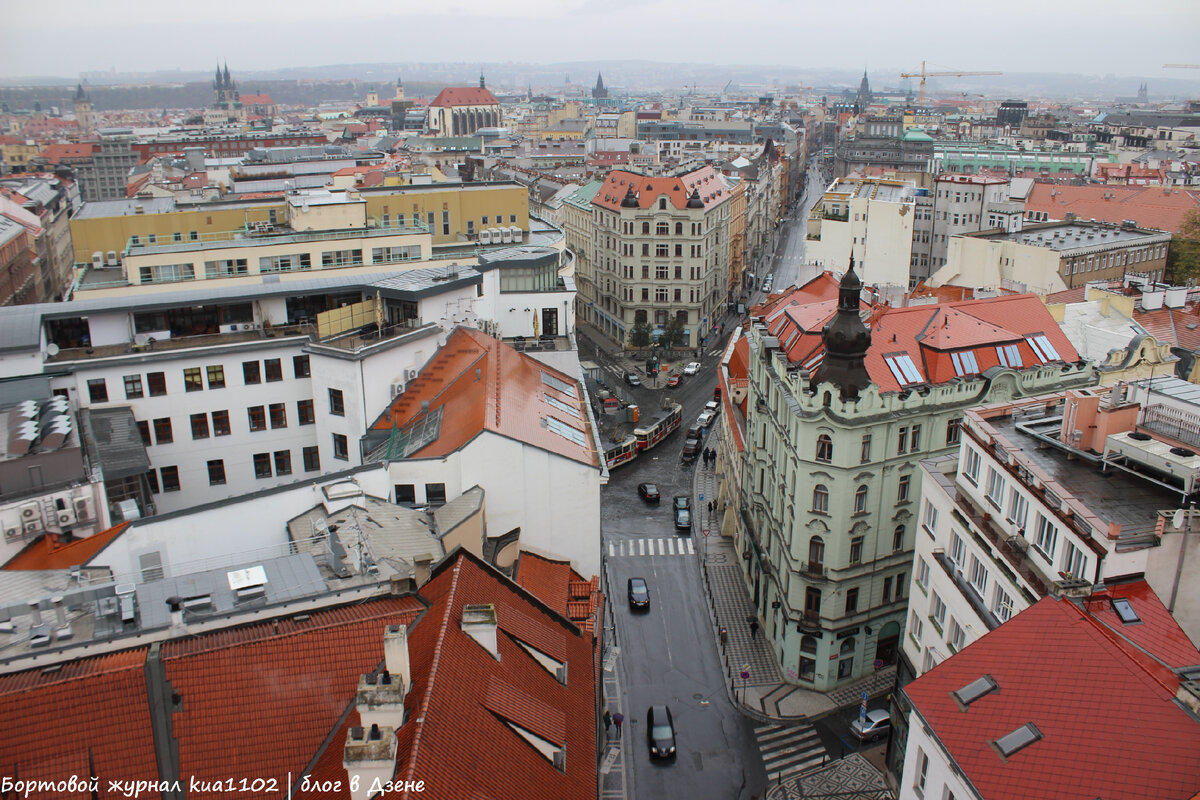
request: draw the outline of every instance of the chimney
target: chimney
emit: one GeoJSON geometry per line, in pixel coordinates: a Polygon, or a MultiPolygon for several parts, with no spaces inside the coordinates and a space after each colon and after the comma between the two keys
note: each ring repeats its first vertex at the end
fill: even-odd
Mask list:
{"type": "Polygon", "coordinates": [[[31,627],[39,627],[43,625],[43,620],[40,611],[40,600],[32,600],[28,602],[30,608],[31,622],[31,627]]]}
{"type": "Polygon", "coordinates": [[[386,668],[380,675],[368,674],[361,674],[356,694],[356,709],[364,726],[374,726],[395,730],[401,727],[405,720],[405,688],[399,675],[392,675],[386,668]]]}
{"type": "Polygon", "coordinates": [[[186,632],[186,626],[183,620],[183,601],[181,597],[177,596],[171,596],[166,600],[170,613],[170,629],[174,631],[186,632]]]}
{"type": "Polygon", "coordinates": [[[63,596],[54,596],[51,599],[56,615],[55,637],[58,641],[72,638],[73,632],[65,613],[64,600],[63,596]]]}
{"type": "Polygon", "coordinates": [[[432,554],[425,553],[414,557],[414,576],[418,590],[429,580],[433,558],[432,554]]]}
{"type": "Polygon", "coordinates": [[[461,626],[463,632],[472,637],[493,656],[496,660],[500,659],[497,637],[497,617],[494,605],[490,604],[469,604],[463,607],[461,626]]]}
{"type": "Polygon", "coordinates": [[[343,766],[347,772],[352,800],[366,800],[376,793],[371,790],[391,781],[396,769],[397,740],[393,729],[373,724],[369,727],[355,726],[350,728],[344,745],[343,766]]]}
{"type": "Polygon", "coordinates": [[[412,684],[411,665],[407,637],[407,625],[388,625],[385,630],[384,643],[385,670],[398,681],[402,693],[410,689],[412,684]]]}

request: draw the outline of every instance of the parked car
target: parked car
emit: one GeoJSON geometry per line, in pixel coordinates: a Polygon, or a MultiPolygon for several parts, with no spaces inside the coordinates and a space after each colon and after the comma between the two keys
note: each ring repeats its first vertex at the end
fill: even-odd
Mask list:
{"type": "Polygon", "coordinates": [[[683,374],[689,376],[697,374],[701,368],[701,364],[698,362],[690,362],[683,368],[683,374]]]}
{"type": "Polygon", "coordinates": [[[625,374],[625,380],[628,385],[637,387],[641,385],[641,381],[638,375],[634,373],[630,372],[625,374]]]}
{"type": "Polygon", "coordinates": [[[715,418],[715,414],[713,411],[705,410],[697,417],[697,426],[706,429],[712,422],[715,418]]]}
{"type": "Polygon", "coordinates": [[[673,508],[676,509],[690,510],[690,496],[675,496],[673,499],[673,508]]]}
{"type": "Polygon", "coordinates": [[[691,523],[690,510],[686,508],[682,508],[676,507],[673,512],[675,528],[680,531],[691,532],[691,523]]]}
{"type": "Polygon", "coordinates": [[[712,400],[705,404],[704,411],[708,412],[712,412],[714,416],[720,413],[720,404],[717,400],[712,400]]]}
{"type": "Polygon", "coordinates": [[[633,577],[628,579],[627,589],[628,595],[628,601],[631,609],[638,610],[649,610],[650,604],[648,586],[644,578],[640,577],[633,577]]]}
{"type": "Polygon", "coordinates": [[[656,503],[660,502],[660,492],[656,485],[652,483],[640,483],[637,488],[639,496],[645,501],[649,503],[656,503]]]}
{"type": "Polygon", "coordinates": [[[653,705],[648,708],[646,720],[648,745],[651,758],[673,758],[676,753],[676,738],[672,715],[668,706],[664,705],[653,705]]]}
{"type": "Polygon", "coordinates": [[[666,386],[670,388],[675,388],[681,385],[682,379],[681,375],[677,374],[672,374],[667,378],[666,386]]]}
{"type": "Polygon", "coordinates": [[[861,742],[875,742],[890,735],[891,728],[889,711],[882,709],[876,709],[866,712],[865,720],[856,717],[851,724],[851,733],[861,742]]]}

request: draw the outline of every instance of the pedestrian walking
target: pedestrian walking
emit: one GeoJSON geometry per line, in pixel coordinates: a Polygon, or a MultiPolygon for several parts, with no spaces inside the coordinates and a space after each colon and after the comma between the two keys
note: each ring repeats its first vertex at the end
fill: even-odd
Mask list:
{"type": "Polygon", "coordinates": [[[759,622],[755,619],[750,622],[749,626],[751,638],[753,641],[755,638],[759,628],[759,622]]]}
{"type": "Polygon", "coordinates": [[[719,634],[720,642],[723,649],[726,646],[728,637],[728,631],[723,625],[719,630],[719,634]]]}
{"type": "Polygon", "coordinates": [[[615,725],[618,739],[621,735],[622,724],[625,716],[619,711],[612,715],[612,720],[615,725]]]}
{"type": "Polygon", "coordinates": [[[606,708],[603,715],[603,720],[605,727],[606,737],[609,732],[612,725],[613,719],[610,710],[606,708]]]}

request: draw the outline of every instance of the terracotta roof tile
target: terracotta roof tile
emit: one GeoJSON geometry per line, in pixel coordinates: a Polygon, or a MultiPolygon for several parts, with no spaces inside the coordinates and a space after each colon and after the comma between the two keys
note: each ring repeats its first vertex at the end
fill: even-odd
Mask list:
{"type": "Polygon", "coordinates": [[[919,715],[980,795],[991,800],[1024,800],[1031,797],[1082,798],[1154,797],[1158,800],[1193,799],[1200,784],[1200,724],[1173,701],[1180,679],[1120,636],[1138,635],[1140,646],[1161,657],[1200,660],[1194,648],[1184,653],[1177,636],[1166,631],[1177,626],[1168,617],[1148,631],[1131,633],[1134,626],[1118,627],[1115,634],[1102,617],[1089,615],[1070,602],[1051,597],[1042,600],[906,686],[904,690],[919,715]],[[1002,760],[989,744],[1031,721],[1044,737],[1002,760]],[[989,673],[1000,688],[974,701],[963,712],[950,693],[989,673]],[[1105,738],[1119,736],[1120,757],[1097,758],[1098,748],[1106,749],[1105,738]]]}
{"type": "Polygon", "coordinates": [[[477,87],[456,87],[444,89],[428,104],[432,107],[474,106],[481,105],[498,105],[499,101],[495,97],[488,89],[477,87]]]}
{"type": "Polygon", "coordinates": [[[457,451],[482,432],[489,431],[589,465],[599,466],[594,437],[583,401],[583,392],[577,380],[477,330],[458,327],[421,371],[371,427],[375,430],[402,429],[426,413],[422,405],[427,402],[429,413],[441,409],[440,431],[434,440],[409,455],[417,457],[441,457],[457,451]],[[583,445],[555,431],[555,425],[583,437],[583,445]],[[546,401],[546,396],[577,411],[578,416],[566,412],[546,401]],[[555,382],[570,386],[569,393],[556,388],[555,382]]]}
{"type": "Polygon", "coordinates": [[[620,211],[621,203],[631,186],[634,190],[640,209],[650,209],[661,195],[665,195],[676,209],[685,209],[693,191],[698,192],[706,209],[730,198],[721,175],[712,166],[706,166],[692,172],[676,177],[651,177],[622,170],[611,171],[593,198],[593,204],[614,211],[620,211]]]}
{"type": "MultiPolygon", "coordinates": [[[[40,668],[0,676],[0,727],[4,732],[4,744],[0,751],[0,774],[27,780],[59,781],[71,776],[100,775],[102,788],[107,786],[107,779],[156,780],[158,775],[146,696],[145,662],[148,648],[141,647],[108,655],[83,658],[62,665],[57,671],[47,672],[40,668]]],[[[79,792],[34,792],[28,797],[49,800],[61,798],[91,798],[86,789],[79,792]]]]}
{"type": "Polygon", "coordinates": [[[46,535],[31,543],[2,567],[6,570],[59,570],[85,564],[98,552],[119,535],[130,523],[124,522],[113,527],[89,537],[82,538],[66,544],[59,544],[57,538],[51,535],[46,535]]]}

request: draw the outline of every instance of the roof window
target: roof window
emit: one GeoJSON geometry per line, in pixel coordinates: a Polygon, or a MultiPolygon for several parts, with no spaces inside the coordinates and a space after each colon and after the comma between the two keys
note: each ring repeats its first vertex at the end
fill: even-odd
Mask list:
{"type": "Polygon", "coordinates": [[[1023,366],[1020,352],[1017,345],[1003,345],[995,347],[1001,365],[1007,367],[1019,367],[1023,366]]]}
{"type": "Polygon", "coordinates": [[[1031,721],[1008,734],[992,742],[997,751],[1006,759],[1030,744],[1042,739],[1043,735],[1031,721]]]}
{"type": "Polygon", "coordinates": [[[1142,622],[1128,598],[1112,598],[1111,602],[1113,610],[1117,615],[1123,624],[1133,624],[1142,622]]]}
{"type": "Polygon", "coordinates": [[[1027,335],[1026,339],[1035,353],[1044,364],[1053,361],[1061,360],[1059,355],[1048,339],[1042,332],[1038,334],[1027,335]]]}
{"type": "Polygon", "coordinates": [[[984,675],[951,694],[963,710],[973,702],[999,688],[993,677],[989,675],[984,675]]]}
{"type": "Polygon", "coordinates": [[[924,382],[911,357],[907,353],[891,354],[884,357],[885,362],[900,385],[914,384],[924,382]]]}
{"type": "Polygon", "coordinates": [[[583,432],[553,417],[543,417],[544,425],[553,432],[581,446],[586,446],[587,442],[586,437],[583,432]]]}
{"type": "Polygon", "coordinates": [[[975,355],[973,351],[951,352],[952,363],[953,362],[957,376],[964,376],[978,374],[979,370],[975,355]]]}
{"type": "Polygon", "coordinates": [[[574,386],[565,382],[557,377],[546,372],[542,372],[542,382],[547,385],[573,398],[577,397],[576,391],[574,386]]]}

